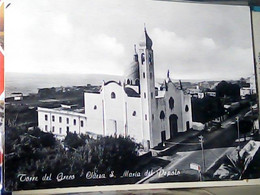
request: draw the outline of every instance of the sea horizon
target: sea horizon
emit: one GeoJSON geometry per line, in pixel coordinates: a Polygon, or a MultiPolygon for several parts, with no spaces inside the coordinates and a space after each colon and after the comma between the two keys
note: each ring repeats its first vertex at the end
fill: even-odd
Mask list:
{"type": "MultiPolygon", "coordinates": [[[[124,78],[124,76],[115,75],[99,74],[78,74],[74,73],[70,74],[62,73],[63,74],[57,73],[48,74],[34,73],[27,73],[5,72],[5,97],[10,97],[12,93],[21,93],[26,96],[26,95],[38,93],[38,89],[45,88],[60,87],[86,86],[87,84],[96,85],[102,85],[102,81],[111,81],[109,80],[122,81],[124,78]]],[[[212,79],[214,80],[206,79],[172,79],[173,82],[177,82],[180,80],[183,82],[189,82],[194,83],[206,81],[220,81],[226,79],[218,79],[220,80],[212,79]]],[[[157,83],[163,82],[164,78],[157,78],[156,81],[157,83]]]]}

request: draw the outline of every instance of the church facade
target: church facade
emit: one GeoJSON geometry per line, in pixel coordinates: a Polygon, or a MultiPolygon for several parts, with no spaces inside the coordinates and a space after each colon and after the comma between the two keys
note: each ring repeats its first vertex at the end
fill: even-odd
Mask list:
{"type": "Polygon", "coordinates": [[[171,80],[168,73],[167,77],[161,85],[156,87],[155,82],[154,61],[154,57],[152,46],[153,44],[145,29],[143,39],[135,50],[133,61],[127,69],[124,81],[120,82],[113,81],[103,82],[100,91],[95,93],[87,92],[84,93],[84,108],[80,109],[75,109],[71,106],[64,105],[58,108],[46,108],[38,107],[38,125],[40,129],[47,132],[51,132],[56,135],[66,135],[66,132],[85,133],[106,136],[129,136],[137,142],[142,144],[146,149],[152,148],[165,141],[174,137],[180,132],[184,132],[192,127],[191,96],[184,91],[181,87],[177,87],[171,80]]]}

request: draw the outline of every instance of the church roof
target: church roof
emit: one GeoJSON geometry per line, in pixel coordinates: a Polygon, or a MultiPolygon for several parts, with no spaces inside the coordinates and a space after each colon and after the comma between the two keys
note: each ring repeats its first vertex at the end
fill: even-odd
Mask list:
{"type": "Polygon", "coordinates": [[[134,80],[139,78],[139,66],[137,54],[135,54],[134,57],[133,61],[127,66],[126,65],[125,72],[125,78],[134,80]]]}
{"type": "Polygon", "coordinates": [[[128,97],[140,97],[140,93],[139,95],[134,89],[127,87],[124,88],[126,94],[127,94],[128,97]]]}
{"type": "Polygon", "coordinates": [[[142,46],[146,46],[147,49],[152,49],[152,47],[153,43],[151,39],[148,35],[147,30],[146,32],[146,27],[144,31],[144,36],[140,42],[139,45],[142,46]]]}
{"type": "Polygon", "coordinates": [[[147,49],[152,49],[152,47],[153,43],[151,39],[148,35],[145,27],[145,31],[146,45],[147,49]]]}
{"type": "Polygon", "coordinates": [[[168,90],[168,86],[170,83],[178,90],[182,90],[181,87],[177,86],[177,84],[173,82],[171,82],[173,81],[169,79],[165,79],[163,83],[161,83],[159,88],[162,92],[162,90],[166,90],[167,91],[168,90]]]}
{"type": "Polygon", "coordinates": [[[119,82],[112,80],[109,81],[104,83],[104,85],[107,85],[111,83],[115,83],[119,85],[120,86],[121,86],[121,82],[119,80],[119,82]]]}

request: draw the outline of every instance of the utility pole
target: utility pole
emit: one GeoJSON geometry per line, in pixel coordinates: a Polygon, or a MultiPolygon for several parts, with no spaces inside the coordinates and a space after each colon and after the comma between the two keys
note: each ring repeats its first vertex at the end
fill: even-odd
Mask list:
{"type": "Polygon", "coordinates": [[[240,132],[239,122],[239,118],[237,115],[236,119],[237,123],[237,127],[238,135],[239,145],[237,151],[238,157],[239,167],[241,162],[240,152],[241,148],[240,143],[240,134],[239,130],[240,132]]]}
{"type": "Polygon", "coordinates": [[[240,134],[239,121],[239,117],[237,116],[236,118],[237,124],[238,138],[239,145],[238,149],[240,150],[241,146],[240,148],[240,134]]]}
{"type": "Polygon", "coordinates": [[[203,136],[201,135],[198,137],[201,145],[202,153],[202,157],[203,167],[202,172],[205,173],[205,159],[204,152],[203,141],[204,143],[203,136]]]}

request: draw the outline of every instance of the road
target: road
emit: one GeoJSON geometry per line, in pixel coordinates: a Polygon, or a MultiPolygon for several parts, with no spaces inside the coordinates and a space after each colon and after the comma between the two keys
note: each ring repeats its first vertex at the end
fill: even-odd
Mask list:
{"type": "MultiPolygon", "coordinates": [[[[190,165],[191,163],[195,163],[201,166],[202,172],[204,168],[203,166],[202,153],[201,149],[196,151],[182,152],[178,152],[170,158],[172,158],[170,164],[169,164],[151,178],[147,179],[145,183],[148,183],[153,182],[163,177],[165,177],[164,172],[169,173],[179,171],[181,175],[182,174],[184,174],[197,175],[199,178],[199,172],[190,169],[190,165]]],[[[223,155],[228,154],[229,154],[236,148],[234,147],[228,147],[224,148],[220,148],[208,149],[204,150],[205,162],[205,171],[209,170],[212,166],[214,166],[216,161],[220,159],[223,155]]],[[[169,157],[166,159],[169,160],[169,157]]]]}
{"type": "MultiPolygon", "coordinates": [[[[237,138],[237,132],[236,127],[237,126],[233,125],[236,119],[234,118],[237,116],[241,117],[249,111],[245,110],[222,123],[222,128],[216,130],[211,132],[204,131],[200,134],[203,136],[204,143],[203,141],[204,150],[205,168],[203,165],[201,145],[197,136],[193,137],[181,144],[177,147],[169,152],[165,155],[157,158],[159,158],[172,161],[160,171],[144,181],[144,183],[148,183],[157,181],[162,178],[167,182],[167,177],[162,173],[173,173],[177,171],[181,174],[198,175],[198,172],[190,169],[190,163],[195,163],[201,166],[202,171],[206,171],[210,169],[215,163],[219,159],[224,155],[229,153],[233,151],[237,145],[235,141],[237,138]]],[[[169,181],[173,178],[172,177],[168,177],[169,181]]]]}

